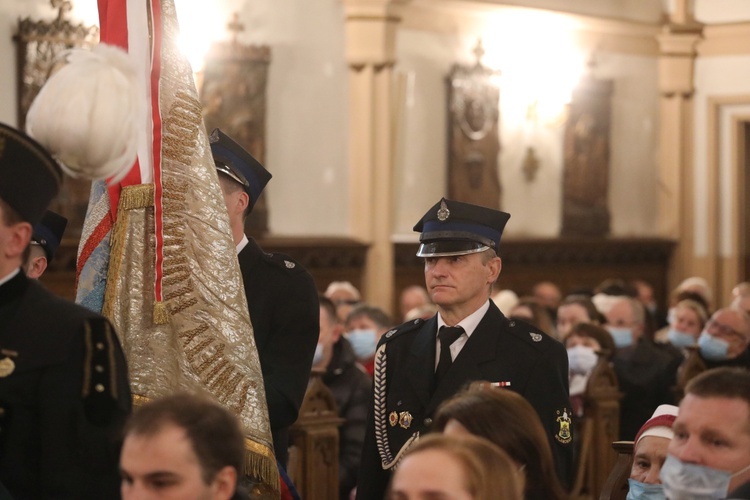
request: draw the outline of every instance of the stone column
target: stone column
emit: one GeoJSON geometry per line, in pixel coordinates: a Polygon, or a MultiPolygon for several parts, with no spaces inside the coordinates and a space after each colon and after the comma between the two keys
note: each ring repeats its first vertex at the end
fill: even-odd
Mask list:
{"type": "Polygon", "coordinates": [[[391,313],[394,291],[394,252],[391,240],[393,220],[392,179],[394,141],[392,137],[393,103],[393,67],[395,63],[395,40],[399,18],[396,13],[397,6],[409,0],[343,0],[346,20],[346,55],[349,68],[349,173],[350,179],[349,192],[350,234],[370,245],[366,261],[363,291],[365,300],[391,313]]]}
{"type": "Polygon", "coordinates": [[[669,19],[658,36],[660,50],[659,64],[660,118],[659,147],[659,212],[658,227],[661,235],[678,241],[670,268],[668,285],[670,290],[686,277],[695,273],[696,259],[694,244],[693,206],[694,198],[693,145],[694,123],[693,117],[694,63],[697,55],[696,46],[702,35],[702,25],[693,19],[691,0],[672,0],[669,19]]]}

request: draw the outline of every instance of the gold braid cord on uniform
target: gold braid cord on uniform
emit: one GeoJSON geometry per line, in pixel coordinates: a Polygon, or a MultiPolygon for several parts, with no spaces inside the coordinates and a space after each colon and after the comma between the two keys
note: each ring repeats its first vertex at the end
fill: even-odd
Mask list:
{"type": "Polygon", "coordinates": [[[234,412],[241,419],[246,439],[247,458],[244,472],[279,492],[279,477],[273,449],[262,375],[234,244],[232,239],[224,200],[220,190],[190,66],[168,40],[177,40],[176,14],[172,0],[161,0],[163,32],[160,102],[162,125],[162,152],[163,260],[162,301],[155,302],[155,246],[154,185],[127,186],[122,190],[111,243],[111,254],[103,312],[112,320],[120,336],[128,360],[132,391],[141,401],[181,391],[207,394],[234,412]]]}

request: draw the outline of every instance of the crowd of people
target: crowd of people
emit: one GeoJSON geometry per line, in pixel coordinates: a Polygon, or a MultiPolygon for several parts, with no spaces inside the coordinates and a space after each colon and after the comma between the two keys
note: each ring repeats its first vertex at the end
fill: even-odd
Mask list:
{"type": "MultiPolygon", "coordinates": [[[[564,295],[553,282],[536,283],[527,298],[506,289],[494,294],[501,271],[501,237],[510,214],[444,198],[429,209],[413,229],[421,235],[417,255],[425,260],[425,282],[402,290],[398,319],[367,303],[353,284],[337,280],[319,295],[310,274],[288,255],[266,253],[244,233],[244,221],[271,175],[248,153],[218,129],[210,140],[243,280],[262,372],[275,458],[281,479],[278,489],[284,498],[299,497],[286,473],[289,427],[296,421],[311,372],[316,370],[333,395],[342,423],[339,436],[339,499],[444,498],[554,500],[567,498],[576,465],[575,446],[576,420],[584,415],[587,382],[596,366],[604,362],[614,370],[621,393],[619,439],[635,441],[628,498],[750,498],[750,282],[736,285],[732,303],[714,306],[712,292],[700,278],[687,279],[671,293],[668,311],[661,312],[647,283],[610,279],[591,289],[564,295]],[[678,369],[690,359],[699,362],[703,372],[678,389],[678,369]]],[[[55,297],[36,281],[54,255],[66,223],[46,208],[62,184],[59,168],[42,146],[13,127],[0,127],[0,498],[266,498],[247,459],[246,438],[235,414],[208,394],[179,393],[142,403],[133,413],[126,360],[113,327],[106,318],[55,297]],[[21,165],[29,175],[16,175],[21,165]]]]}

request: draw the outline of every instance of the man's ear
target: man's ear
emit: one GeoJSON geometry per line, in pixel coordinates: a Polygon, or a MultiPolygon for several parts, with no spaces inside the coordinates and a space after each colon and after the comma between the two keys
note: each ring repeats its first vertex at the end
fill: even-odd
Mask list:
{"type": "Polygon", "coordinates": [[[6,256],[9,258],[18,258],[22,256],[26,248],[30,242],[33,230],[31,224],[27,222],[19,222],[10,227],[11,232],[6,249],[6,256]]]}
{"type": "Polygon", "coordinates": [[[212,498],[214,500],[230,500],[234,494],[237,486],[237,472],[235,468],[231,466],[225,466],[217,472],[212,483],[212,489],[213,493],[212,498]]]}
{"type": "Polygon", "coordinates": [[[31,258],[26,272],[27,277],[34,279],[38,279],[44,272],[48,264],[46,256],[39,256],[31,258]]]}
{"type": "Polygon", "coordinates": [[[502,267],[502,260],[498,257],[493,257],[487,264],[488,272],[488,284],[492,284],[496,282],[500,274],[502,267]]]}
{"type": "Polygon", "coordinates": [[[238,195],[238,209],[241,213],[245,213],[250,203],[250,198],[247,192],[243,191],[238,195]]]}

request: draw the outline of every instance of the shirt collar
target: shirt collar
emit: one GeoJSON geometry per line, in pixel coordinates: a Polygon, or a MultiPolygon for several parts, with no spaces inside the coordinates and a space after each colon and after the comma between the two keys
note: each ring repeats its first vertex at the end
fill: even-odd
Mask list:
{"type": "MultiPolygon", "coordinates": [[[[459,326],[463,328],[468,337],[471,335],[487,312],[490,306],[489,298],[482,306],[473,313],[463,319],[455,326],[459,326]]],[[[438,325],[438,332],[441,327],[446,325],[439,312],[437,315],[438,325]]]]}
{"type": "Polygon", "coordinates": [[[249,240],[247,236],[243,234],[243,237],[241,241],[236,246],[236,251],[238,255],[245,247],[249,242],[249,240]]]}
{"type": "Polygon", "coordinates": [[[13,278],[20,272],[20,268],[17,268],[9,274],[2,278],[0,278],[0,286],[1,286],[9,281],[13,278]]]}

